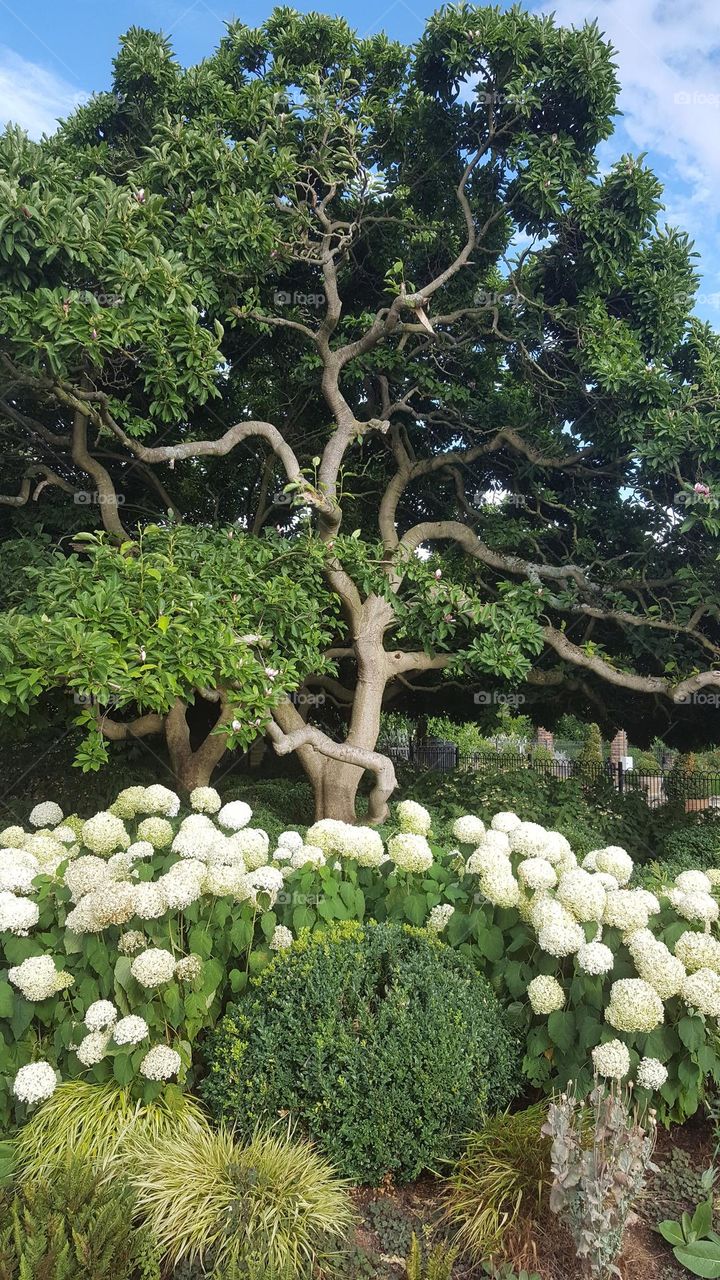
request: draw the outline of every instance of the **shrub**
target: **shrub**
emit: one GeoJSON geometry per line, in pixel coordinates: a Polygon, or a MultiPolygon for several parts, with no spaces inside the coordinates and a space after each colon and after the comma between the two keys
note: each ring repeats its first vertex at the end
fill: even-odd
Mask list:
{"type": "Polygon", "coordinates": [[[402,1180],[412,1179],[452,1151],[460,1131],[486,1108],[502,1106],[518,1091],[517,1050],[503,1014],[487,982],[466,961],[429,935],[405,926],[345,924],[314,937],[307,934],[274,961],[257,980],[252,995],[229,1012],[212,1042],[209,1074],[202,1093],[215,1115],[229,1118],[246,1134],[258,1121],[287,1112],[298,1119],[345,1174],[356,1181],[376,1183],[389,1171],[402,1180]]]}
{"type": "Polygon", "coordinates": [[[80,1159],[94,1167],[96,1171],[107,1169],[119,1157],[126,1163],[134,1144],[146,1140],[154,1144],[169,1133],[196,1132],[205,1126],[204,1114],[194,1100],[171,1088],[155,1100],[145,1103],[131,1098],[129,1091],[114,1084],[96,1085],[86,1081],[76,1080],[63,1083],[19,1131],[12,1145],[19,1177],[32,1181],[52,1176],[55,1169],[73,1159],[80,1159]]]}
{"type": "Polygon", "coordinates": [[[484,1126],[467,1137],[463,1153],[449,1177],[446,1204],[446,1216],[456,1229],[458,1244],[478,1263],[498,1250],[503,1234],[515,1224],[521,1214],[524,1221],[532,1220],[536,1215],[549,1171],[550,1141],[540,1133],[547,1118],[547,1106],[542,1102],[524,1110],[490,1117],[484,1126]]]}
{"type": "Polygon", "coordinates": [[[0,1231],[0,1277],[4,1280],[129,1280],[137,1274],[136,1269],[142,1262],[144,1280],[159,1279],[158,1265],[152,1266],[154,1247],[148,1229],[132,1230],[130,1225],[135,1209],[135,1197],[126,1185],[116,1181],[111,1185],[98,1185],[92,1167],[80,1161],[73,1161],[63,1166],[58,1166],[47,1180],[24,1182],[14,1197],[6,1196],[2,1214],[4,1229],[0,1231]]]}
{"type": "Polygon", "coordinates": [[[145,1143],[139,1150],[140,1158],[132,1179],[140,1210],[164,1253],[171,1263],[198,1262],[212,1274],[254,1280],[298,1280],[333,1262],[354,1218],[348,1191],[329,1164],[307,1142],[286,1134],[257,1131],[246,1145],[238,1144],[229,1130],[205,1128],[198,1132],[182,1132],[145,1143]]]}

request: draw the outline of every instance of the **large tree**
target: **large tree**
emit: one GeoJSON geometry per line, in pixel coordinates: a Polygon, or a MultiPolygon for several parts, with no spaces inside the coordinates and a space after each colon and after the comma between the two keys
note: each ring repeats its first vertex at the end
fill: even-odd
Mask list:
{"type": "MultiPolygon", "coordinates": [[[[22,517],[33,498],[52,508],[88,494],[119,555],[137,555],[138,528],[148,516],[199,526],[234,521],[247,535],[311,540],[339,615],[326,655],[304,681],[346,709],[341,741],[307,721],[291,699],[267,702],[267,732],[279,752],[296,750],[315,790],[318,812],[348,818],[365,768],[377,776],[370,815],[381,818],[395,778],[375,752],[383,699],[403,683],[455,680],[614,688],[682,703],[720,687],[717,592],[720,353],[717,335],[690,314],[697,280],[687,236],[661,224],[661,188],[641,157],[624,156],[601,173],[595,149],[611,135],[617,88],[612,52],[594,24],[571,30],[524,11],[460,5],[437,11],[415,48],[355,36],[342,20],[278,9],[259,30],[234,23],[211,59],[184,71],[161,36],[133,29],[121,42],[111,92],[95,96],[40,145],[11,129],[0,142],[0,412],[8,491],[0,501],[22,517]]],[[[232,698],[221,686],[178,692],[185,706],[196,695],[232,698]]],[[[140,682],[134,712],[144,716],[148,702],[140,682]]],[[[79,528],[78,508],[69,506],[68,528],[79,528]]]]}

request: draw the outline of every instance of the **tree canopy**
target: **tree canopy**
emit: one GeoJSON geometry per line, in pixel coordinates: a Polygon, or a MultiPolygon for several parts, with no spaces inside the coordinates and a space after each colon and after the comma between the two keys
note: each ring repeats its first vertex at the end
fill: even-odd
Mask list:
{"type": "MultiPolygon", "coordinates": [[[[208,591],[208,645],[220,605],[201,568],[229,524],[238,532],[220,579],[251,620],[254,572],[274,594],[267,567],[277,557],[280,591],[296,592],[313,619],[302,644],[281,629],[288,665],[283,687],[323,688],[347,712],[344,735],[331,735],[274,694],[261,707],[223,652],[165,689],[161,707],[149,673],[127,686],[121,637],[102,614],[82,618],[126,692],[116,713],[99,717],[111,736],[130,714],[167,716],[171,691],[185,705],[208,694],[245,725],[261,720],[278,750],[297,749],[315,786],[319,811],[347,815],[364,768],[378,777],[372,816],[381,816],[393,778],[375,752],[381,705],[388,692],[417,679],[526,683],[560,689],[571,682],[682,703],[718,687],[717,554],[720,533],[714,478],[720,453],[720,350],[716,333],[691,314],[697,282],[692,246],[684,233],[662,223],[662,189],[642,157],[623,156],[601,171],[596,147],[611,136],[618,85],[611,50],[595,24],[567,29],[518,7],[507,10],[461,4],[436,11],[414,48],[377,36],[361,39],[341,19],[280,8],[258,30],[230,23],[219,48],[205,62],[185,70],[162,36],[134,28],[121,41],[110,90],[76,109],[53,136],[34,144],[15,128],[0,138],[0,431],[5,459],[5,535],[27,534],[42,516],[47,532],[65,548],[62,536],[102,524],[107,538],[55,555],[42,570],[68,627],[75,615],[61,600],[63,575],[123,583],[118,618],[141,606],[134,600],[145,557],[143,525],[163,526],[149,538],[176,538],[190,597],[208,591]]],[[[12,601],[0,624],[7,668],[39,671],[31,695],[90,675],[17,643],[17,632],[33,614],[34,601],[12,601]]],[[[167,652],[185,653],[183,600],[153,584],[149,626],[162,625],[167,652]]],[[[127,652],[137,650],[138,628],[127,620],[127,652]]],[[[23,703],[4,676],[5,703],[23,703]]]]}

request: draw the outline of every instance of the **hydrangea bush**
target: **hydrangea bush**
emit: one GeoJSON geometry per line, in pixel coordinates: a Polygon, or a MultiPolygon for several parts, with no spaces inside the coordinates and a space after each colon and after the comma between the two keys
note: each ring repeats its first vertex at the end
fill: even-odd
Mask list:
{"type": "Polygon", "coordinates": [[[50,802],[35,806],[26,829],[18,824],[0,831],[0,1122],[8,1127],[51,1093],[57,1080],[79,1076],[98,1083],[114,1078],[148,1100],[171,1082],[194,1085],[201,1068],[196,1041],[215,1024],[225,1005],[304,929],[321,930],[342,920],[391,920],[425,928],[466,955],[488,979],[526,1039],[524,1069],[531,1083],[548,1090],[576,1080],[579,1090],[590,1088],[594,1072],[651,1089],[662,1119],[682,1119],[697,1108],[708,1076],[720,1084],[716,1029],[720,1010],[720,941],[717,930],[720,869],[686,870],[651,892],[637,884],[631,857],[615,845],[589,852],[580,863],[564,836],[504,811],[487,820],[464,814],[446,831],[434,831],[430,814],[415,801],[398,804],[393,822],[383,832],[326,818],[304,832],[286,831],[272,844],[242,800],[225,804],[210,786],[193,791],[187,812],[175,793],[160,785],[123,790],[109,810],[83,821],[50,802]]]}

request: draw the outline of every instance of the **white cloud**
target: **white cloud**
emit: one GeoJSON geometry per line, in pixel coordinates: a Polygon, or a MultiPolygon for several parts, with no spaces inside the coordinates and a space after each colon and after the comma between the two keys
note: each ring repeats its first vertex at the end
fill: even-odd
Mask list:
{"type": "Polygon", "coordinates": [[[57,119],[68,115],[77,104],[87,96],[83,91],[46,69],[21,57],[5,46],[0,45],[0,130],[10,121],[20,125],[34,138],[38,138],[44,133],[53,133],[57,126],[57,119]]]}

